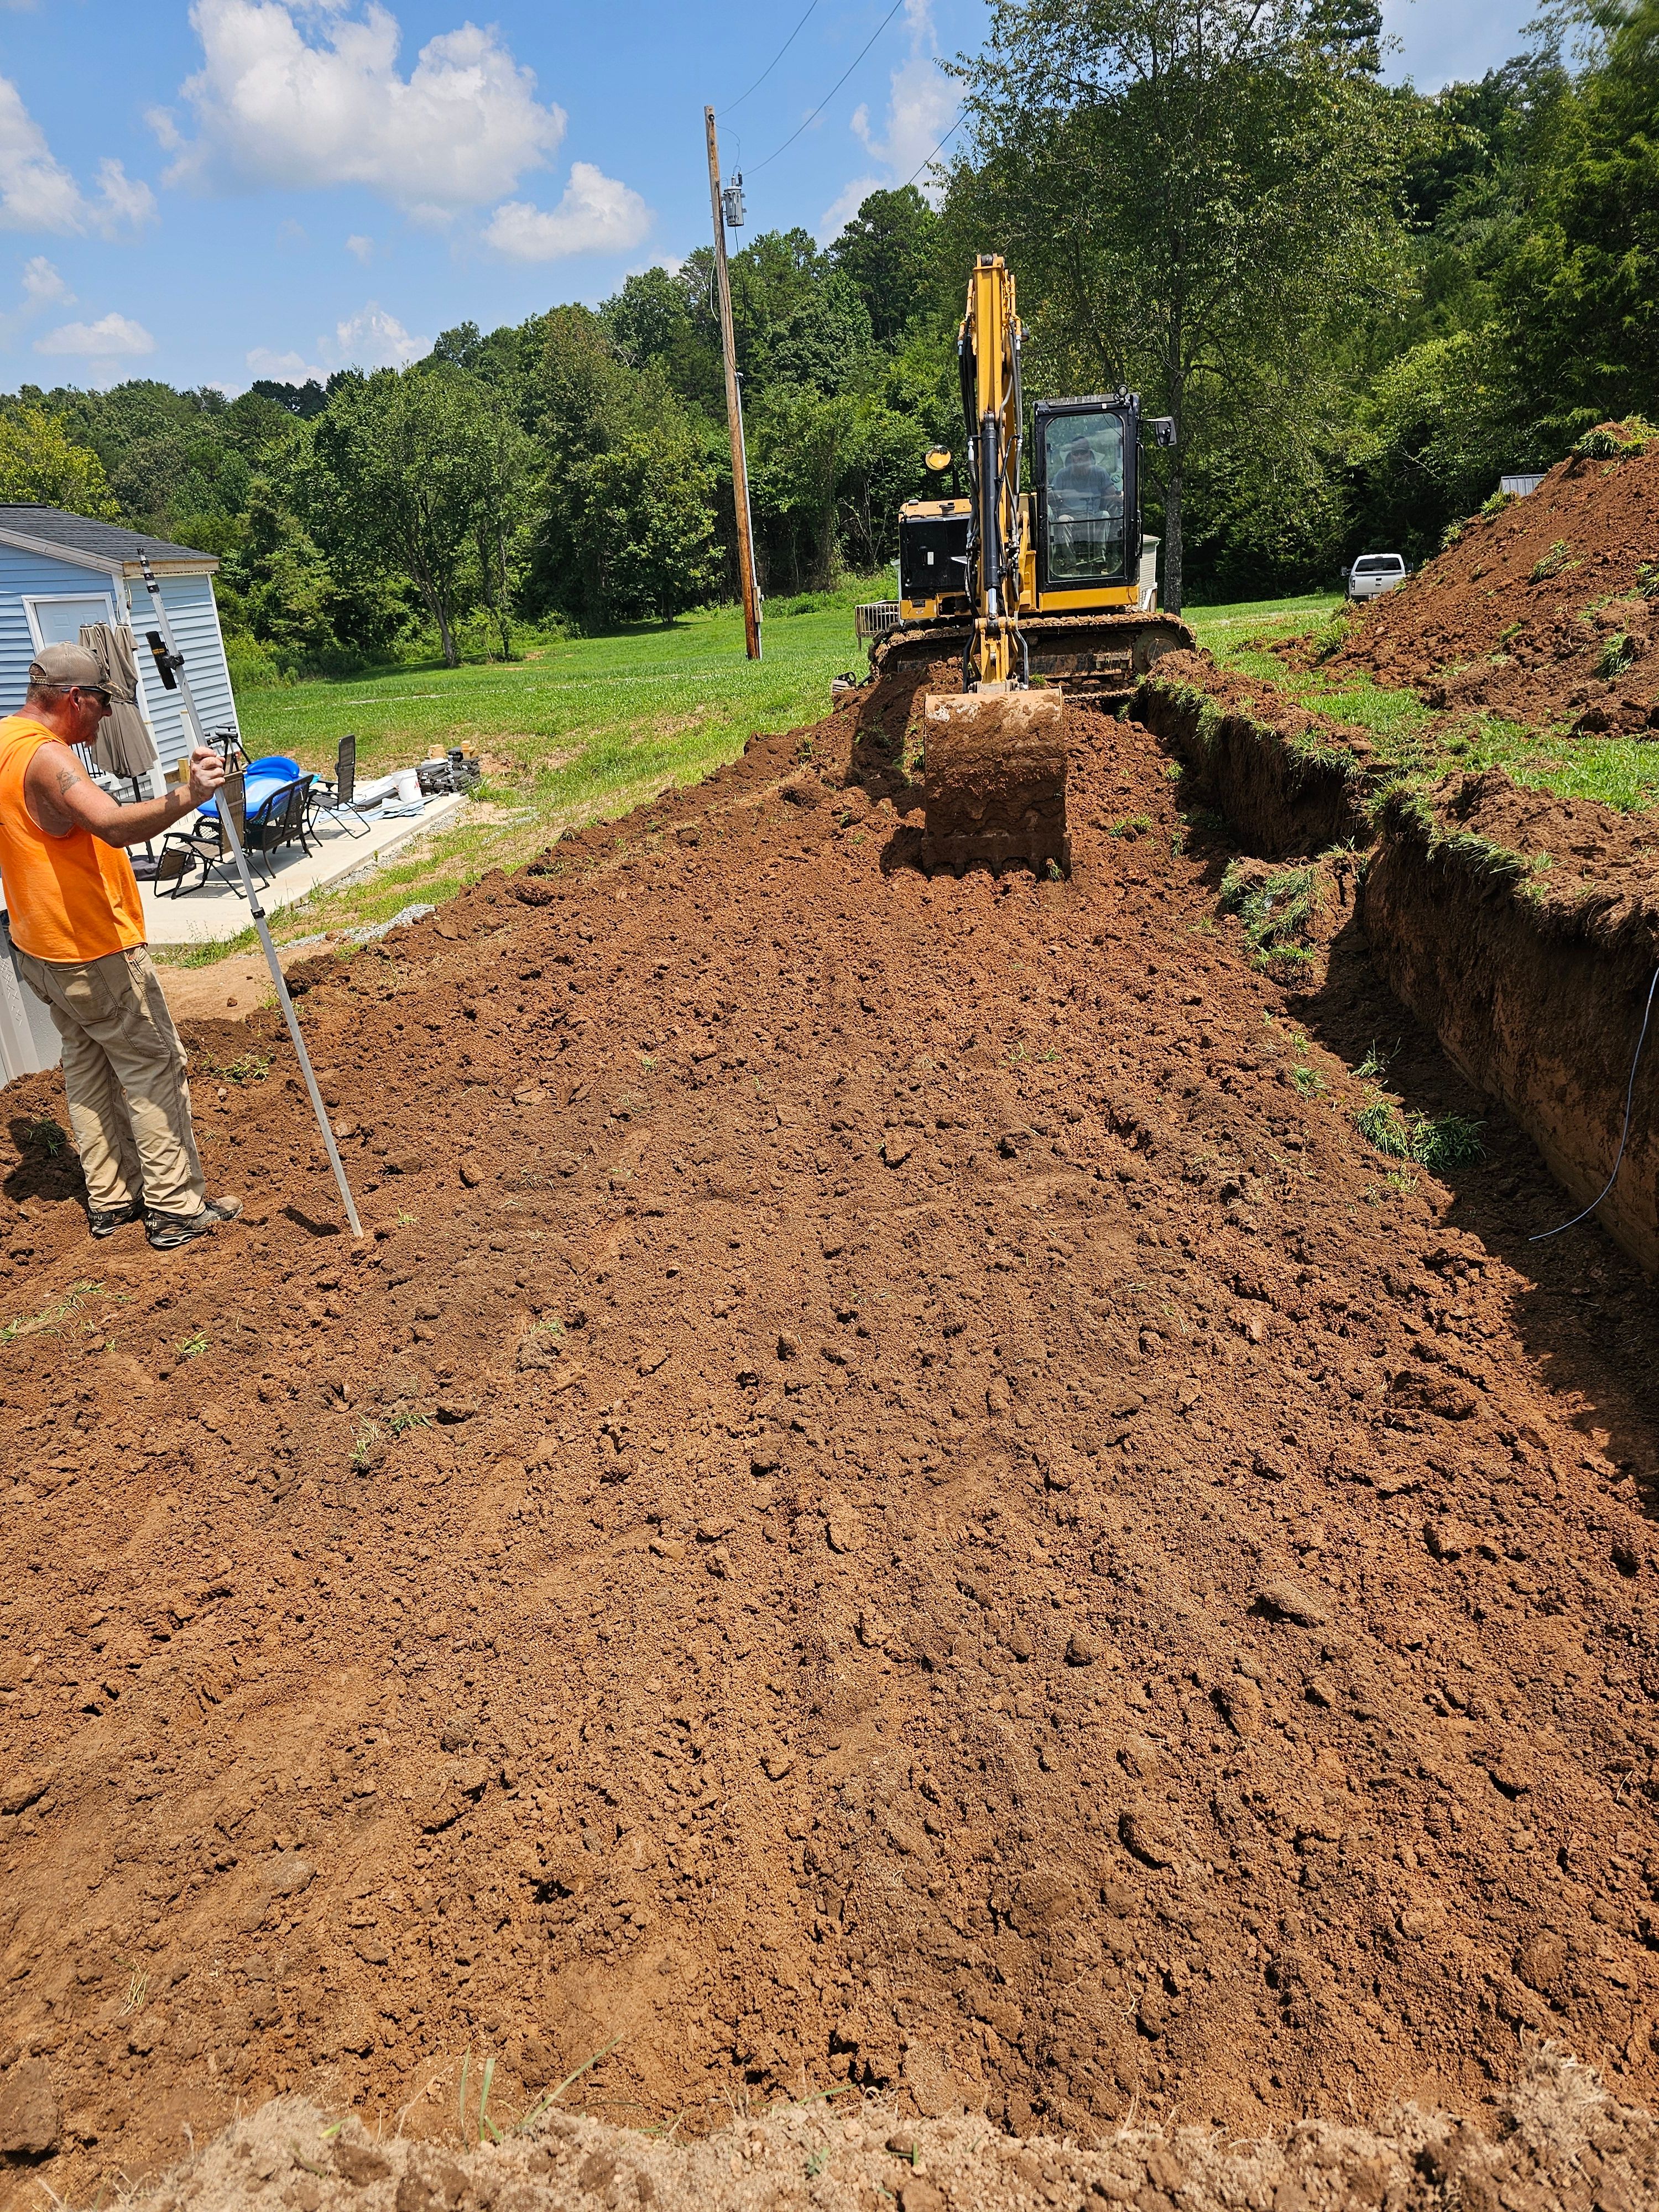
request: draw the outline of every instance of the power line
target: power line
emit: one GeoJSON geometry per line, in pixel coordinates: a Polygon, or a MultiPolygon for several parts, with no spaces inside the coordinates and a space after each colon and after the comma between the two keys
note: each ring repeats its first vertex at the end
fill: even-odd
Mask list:
{"type": "Polygon", "coordinates": [[[739,98],[717,112],[723,120],[742,105],[771,73],[816,9],[819,0],[810,0],[810,4],[777,53],[762,73],[739,98]]]}
{"type": "Polygon", "coordinates": [[[966,119],[966,110],[959,113],[948,131],[907,180],[907,188],[926,170],[966,119]]]}
{"type": "Polygon", "coordinates": [[[755,165],[750,174],[755,173],[777,158],[798,139],[823,111],[851,76],[893,19],[906,3],[906,0],[895,0],[895,3],[842,76],[793,134],[762,161],[755,165]]]}

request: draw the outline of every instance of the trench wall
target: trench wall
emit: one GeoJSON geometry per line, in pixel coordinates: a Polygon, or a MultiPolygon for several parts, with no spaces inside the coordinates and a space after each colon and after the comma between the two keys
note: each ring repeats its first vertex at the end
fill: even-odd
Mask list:
{"type": "MultiPolygon", "coordinates": [[[[1270,720],[1232,694],[1237,688],[1221,677],[1217,690],[1206,689],[1202,674],[1170,676],[1169,655],[1158,664],[1164,672],[1144,678],[1132,702],[1131,713],[1178,755],[1192,776],[1194,793],[1221,811],[1248,849],[1269,860],[1304,855],[1346,842],[1370,843],[1373,832],[1366,809],[1376,779],[1370,749],[1360,732],[1340,732],[1288,704],[1283,715],[1270,720]]],[[[1182,655],[1184,667],[1200,672],[1200,655],[1182,655]]]]}
{"type": "MultiPolygon", "coordinates": [[[[1358,917],[1383,977],[1401,1003],[1429,1028],[1468,1079],[1506,1109],[1534,1140],[1564,1189],[1563,1220],[1596,1198],[1613,1170],[1644,1005],[1659,959],[1659,900],[1559,885],[1532,870],[1527,856],[1470,829],[1481,794],[1515,789],[1496,771],[1480,780],[1454,775],[1428,793],[1381,794],[1381,778],[1364,746],[1287,705],[1283,720],[1230,702],[1185,673],[1178,683],[1156,677],[1143,682],[1131,710],[1184,761],[1201,797],[1218,808],[1245,848],[1267,860],[1312,855],[1347,841],[1368,848],[1358,917]]],[[[1630,1133],[1617,1180],[1596,1218],[1645,1270],[1659,1273],[1659,1003],[1632,1096],[1630,1133]]],[[[1620,818],[1598,808],[1617,836],[1620,818]]]]}
{"type": "MultiPolygon", "coordinates": [[[[1597,1198],[1617,1158],[1635,1048],[1659,951],[1652,915],[1620,901],[1610,911],[1593,900],[1567,909],[1544,902],[1504,866],[1502,855],[1447,832],[1443,823],[1402,801],[1387,805],[1360,898],[1360,921],[1389,988],[1437,1036],[1458,1067],[1488,1096],[1500,1099],[1539,1147],[1571,1200],[1563,1218],[1597,1198]]],[[[1659,1092],[1659,1042],[1650,1030],[1632,1097],[1630,1133],[1616,1182],[1597,1212],[1603,1227],[1648,1271],[1659,1273],[1659,1146],[1654,1126],[1659,1092]]]]}

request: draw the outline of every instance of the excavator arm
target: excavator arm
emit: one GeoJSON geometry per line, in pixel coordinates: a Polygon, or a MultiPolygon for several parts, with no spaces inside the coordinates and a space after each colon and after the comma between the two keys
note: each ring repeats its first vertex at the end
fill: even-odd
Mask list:
{"type": "Polygon", "coordinates": [[[1000,256],[981,256],[969,276],[966,312],[959,331],[958,352],[970,485],[969,587],[975,611],[975,634],[964,661],[964,686],[1025,678],[1018,649],[1018,615],[1021,559],[1019,481],[1023,410],[1020,374],[1022,328],[1017,315],[1014,277],[1000,256]]]}
{"type": "Polygon", "coordinates": [[[961,691],[928,696],[925,707],[923,863],[957,868],[977,862],[997,867],[1014,860],[1063,872],[1070,866],[1065,815],[1066,763],[1062,698],[1059,690],[1032,689],[1018,617],[1021,597],[1020,447],[1023,416],[1019,362],[1021,335],[1012,276],[1000,256],[980,256],[973,267],[958,343],[971,497],[966,575],[973,624],[963,646],[961,691]]]}

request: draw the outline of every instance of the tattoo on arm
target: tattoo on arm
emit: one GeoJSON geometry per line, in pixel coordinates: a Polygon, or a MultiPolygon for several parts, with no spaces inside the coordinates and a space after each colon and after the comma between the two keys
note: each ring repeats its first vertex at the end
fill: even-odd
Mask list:
{"type": "Polygon", "coordinates": [[[85,780],[79,769],[72,765],[65,765],[57,772],[57,788],[60,796],[64,795],[76,786],[85,780]]]}

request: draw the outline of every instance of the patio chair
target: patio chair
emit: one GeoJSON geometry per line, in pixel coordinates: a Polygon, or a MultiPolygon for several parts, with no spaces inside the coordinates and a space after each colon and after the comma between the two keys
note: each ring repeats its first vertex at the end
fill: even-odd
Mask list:
{"type": "Polygon", "coordinates": [[[309,805],[309,826],[314,830],[320,830],[319,816],[328,816],[354,838],[370,834],[371,825],[362,820],[355,805],[356,758],[356,733],[348,733],[340,739],[333,778],[318,777],[313,783],[309,805]]]}
{"type": "Polygon", "coordinates": [[[313,777],[307,774],[273,791],[248,815],[246,841],[249,849],[272,854],[297,842],[308,858],[310,850],[307,832],[307,815],[313,777]]]}
{"type": "MultiPolygon", "coordinates": [[[[189,830],[171,832],[164,838],[155,864],[155,888],[175,898],[186,890],[204,887],[216,869],[223,873],[238,896],[243,895],[240,876],[230,857],[231,847],[219,808],[210,815],[200,814],[189,830]],[[200,866],[200,879],[193,884],[186,881],[193,866],[200,866]]],[[[269,881],[270,870],[247,838],[244,775],[240,771],[228,776],[218,795],[242,842],[252,868],[259,868],[269,881]]]]}

